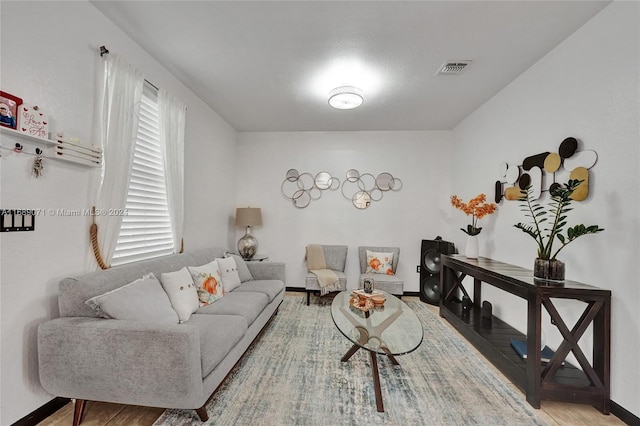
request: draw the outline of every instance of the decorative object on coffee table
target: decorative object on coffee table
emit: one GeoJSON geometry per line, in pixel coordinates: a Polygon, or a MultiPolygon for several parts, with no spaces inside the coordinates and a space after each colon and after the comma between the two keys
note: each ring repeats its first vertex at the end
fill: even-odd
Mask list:
{"type": "Polygon", "coordinates": [[[522,210],[530,220],[530,224],[518,223],[514,226],[532,237],[538,246],[537,257],[534,263],[534,277],[542,280],[563,282],[565,277],[565,264],[556,258],[559,252],[566,246],[580,236],[596,233],[605,230],[597,225],[586,226],[582,224],[567,228],[566,236],[562,234],[566,223],[567,213],[572,210],[570,206],[573,192],[581,185],[581,180],[571,179],[563,185],[552,185],[550,189],[551,200],[546,208],[535,201],[532,186],[527,186],[521,193],[522,210]],[[557,250],[553,251],[553,243],[557,237],[561,245],[557,250]]]}
{"type": "Polygon", "coordinates": [[[256,253],[258,244],[257,239],[251,235],[251,228],[254,226],[262,226],[261,208],[252,208],[248,207],[246,208],[236,208],[236,216],[235,225],[239,227],[246,227],[246,233],[238,242],[238,250],[243,259],[247,260],[251,260],[256,253]]]}
{"type": "Polygon", "coordinates": [[[486,203],[486,195],[482,193],[472,199],[467,203],[465,203],[454,194],[451,198],[451,204],[456,208],[464,212],[467,216],[472,215],[471,223],[465,228],[459,228],[469,236],[466,246],[465,256],[468,258],[473,259],[477,258],[479,254],[478,241],[478,236],[483,228],[478,226],[478,220],[482,219],[486,215],[494,213],[497,207],[495,203],[486,203]]]}

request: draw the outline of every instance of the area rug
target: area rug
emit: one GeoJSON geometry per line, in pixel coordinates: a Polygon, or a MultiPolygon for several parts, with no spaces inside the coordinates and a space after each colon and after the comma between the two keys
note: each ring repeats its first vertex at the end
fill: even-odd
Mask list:
{"type": "Polygon", "coordinates": [[[347,363],[339,360],[352,345],[337,329],[332,322],[329,303],[317,303],[307,307],[303,296],[286,296],[277,315],[251,347],[208,404],[209,421],[202,423],[193,410],[167,409],[153,425],[350,425],[371,424],[394,425],[545,425],[523,398],[515,392],[446,324],[423,304],[417,301],[407,302],[421,320],[425,334],[424,341],[415,352],[397,357],[400,365],[395,367],[387,357],[378,356],[384,413],[377,413],[369,353],[360,349],[347,363]]]}

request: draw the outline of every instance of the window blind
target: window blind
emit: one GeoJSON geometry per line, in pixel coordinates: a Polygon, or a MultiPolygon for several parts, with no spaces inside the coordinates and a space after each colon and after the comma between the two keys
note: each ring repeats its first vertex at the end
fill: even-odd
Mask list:
{"type": "Polygon", "coordinates": [[[134,151],[134,156],[126,203],[126,213],[123,217],[119,236],[112,261],[113,266],[175,253],[174,252],[167,202],[166,185],[159,131],[159,112],[157,104],[157,91],[145,83],[142,99],[137,136],[134,151]]]}

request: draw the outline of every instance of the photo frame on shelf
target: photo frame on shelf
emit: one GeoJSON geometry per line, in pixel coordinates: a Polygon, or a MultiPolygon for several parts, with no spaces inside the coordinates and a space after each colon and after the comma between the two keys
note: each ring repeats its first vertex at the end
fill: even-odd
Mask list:
{"type": "Polygon", "coordinates": [[[0,91],[0,125],[16,130],[17,126],[17,112],[18,108],[22,103],[22,99],[8,93],[0,91]]]}

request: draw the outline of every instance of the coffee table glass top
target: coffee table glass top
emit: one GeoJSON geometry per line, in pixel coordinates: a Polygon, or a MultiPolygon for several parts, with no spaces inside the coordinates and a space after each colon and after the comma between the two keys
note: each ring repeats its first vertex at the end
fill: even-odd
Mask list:
{"type": "Polygon", "coordinates": [[[389,355],[400,355],[408,353],[416,349],[421,343],[423,339],[423,328],[418,318],[413,310],[401,300],[390,294],[381,292],[387,300],[382,307],[375,307],[365,312],[349,305],[353,290],[347,290],[336,295],[331,306],[331,312],[333,320],[339,331],[353,343],[372,352],[389,355]]]}

